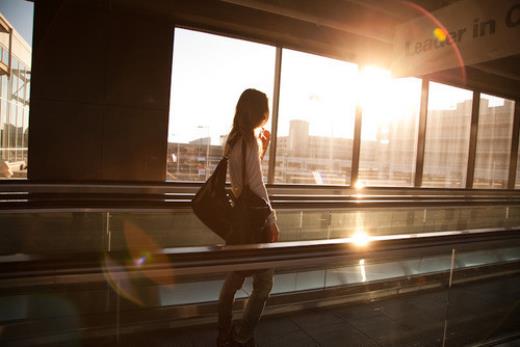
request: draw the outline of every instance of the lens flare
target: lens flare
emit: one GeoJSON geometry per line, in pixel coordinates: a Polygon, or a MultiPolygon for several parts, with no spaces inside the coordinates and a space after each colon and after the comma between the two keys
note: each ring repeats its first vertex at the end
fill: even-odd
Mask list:
{"type": "Polygon", "coordinates": [[[360,180],[357,180],[354,185],[354,188],[358,190],[360,190],[364,188],[365,186],[364,182],[360,180]]]}
{"type": "Polygon", "coordinates": [[[365,231],[361,230],[357,230],[351,237],[353,244],[359,247],[363,247],[368,245],[370,241],[370,237],[369,236],[365,231]]]}
{"type": "Polygon", "coordinates": [[[447,34],[448,32],[447,28],[430,12],[423,7],[413,2],[409,1],[401,1],[401,5],[402,4],[411,8],[430,20],[433,25],[433,35],[442,42],[448,40],[455,56],[455,58],[460,69],[461,79],[465,84],[467,77],[464,61],[460,49],[454,40],[447,34]],[[445,38],[441,41],[440,38],[445,38]]]}
{"type": "Polygon", "coordinates": [[[144,231],[132,223],[124,221],[123,226],[123,233],[129,255],[129,257],[116,261],[108,253],[103,260],[103,273],[107,282],[118,295],[138,305],[143,306],[153,301],[153,298],[148,297],[146,290],[141,290],[146,282],[149,287],[149,281],[161,285],[171,285],[174,281],[174,273],[173,269],[169,263],[169,259],[166,255],[162,254],[162,250],[151,237],[144,231]],[[153,269],[159,265],[161,269],[153,269]]]}
{"type": "Polygon", "coordinates": [[[128,222],[124,222],[124,233],[127,245],[133,264],[140,267],[140,272],[146,277],[156,283],[161,284],[171,284],[173,281],[174,275],[172,267],[167,268],[160,272],[149,270],[151,269],[145,265],[155,265],[159,264],[163,265],[169,263],[169,259],[166,255],[162,254],[162,250],[151,237],[143,230],[132,223],[128,222]]]}
{"type": "Polygon", "coordinates": [[[433,30],[433,34],[437,40],[441,42],[445,42],[447,37],[447,33],[442,29],[438,27],[433,30]]]}
{"type": "Polygon", "coordinates": [[[119,264],[114,261],[111,257],[107,255],[104,259],[103,264],[103,274],[107,282],[116,294],[140,306],[144,306],[144,303],[139,294],[133,281],[128,274],[128,270],[126,267],[119,264]]]}
{"type": "Polygon", "coordinates": [[[138,258],[133,260],[134,265],[139,267],[143,265],[147,262],[148,257],[145,255],[142,256],[138,258]]]}

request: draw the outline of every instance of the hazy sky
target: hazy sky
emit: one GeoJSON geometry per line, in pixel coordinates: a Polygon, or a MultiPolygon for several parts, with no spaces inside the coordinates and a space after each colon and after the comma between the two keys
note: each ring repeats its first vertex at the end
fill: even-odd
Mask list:
{"type": "MultiPolygon", "coordinates": [[[[375,139],[378,127],[389,124],[393,119],[407,117],[418,118],[421,88],[421,80],[416,78],[392,79],[389,71],[372,67],[359,71],[356,64],[306,53],[283,49],[278,131],[279,136],[288,136],[290,119],[302,119],[309,122],[309,133],[313,135],[352,138],[353,134],[356,100],[360,101],[365,113],[363,125],[363,139],[375,139]]],[[[275,62],[275,47],[216,35],[182,29],[175,29],[174,54],[172,72],[169,137],[169,142],[187,142],[196,138],[211,136],[212,145],[220,143],[219,137],[228,133],[231,127],[235,104],[241,92],[250,87],[264,91],[272,102],[275,62]]],[[[440,109],[454,109],[456,104],[472,97],[472,92],[450,87],[443,88],[434,86],[430,98],[429,107],[440,109]]]]}
{"type": "MultiPolygon", "coordinates": [[[[170,111],[169,142],[186,142],[195,138],[211,136],[212,144],[218,144],[220,136],[228,133],[231,128],[236,103],[242,91],[247,88],[256,88],[266,93],[272,103],[275,65],[275,47],[204,33],[176,28],[175,34],[170,111]]],[[[352,138],[358,80],[358,70],[357,65],[329,58],[283,49],[278,132],[280,136],[288,135],[290,119],[302,119],[308,121],[310,135],[316,135],[352,138]]]]}
{"type": "Polygon", "coordinates": [[[31,47],[32,45],[33,19],[34,3],[24,0],[0,0],[0,11],[7,19],[15,29],[27,42],[31,47]]]}
{"type": "Polygon", "coordinates": [[[242,91],[248,88],[254,88],[265,92],[272,103],[272,92],[274,80],[275,47],[191,31],[176,28],[174,44],[174,61],[172,69],[172,78],[170,110],[169,141],[177,141],[186,142],[195,138],[206,137],[209,133],[212,138],[212,143],[218,144],[220,135],[228,133],[231,128],[235,105],[242,91]]]}

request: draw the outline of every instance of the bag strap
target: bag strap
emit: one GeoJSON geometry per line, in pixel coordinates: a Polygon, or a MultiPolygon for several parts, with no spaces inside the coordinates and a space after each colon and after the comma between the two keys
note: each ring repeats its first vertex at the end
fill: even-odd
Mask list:
{"type": "Polygon", "coordinates": [[[246,175],[246,144],[244,136],[243,135],[241,140],[242,142],[242,179],[243,189],[247,186],[246,175]]]}

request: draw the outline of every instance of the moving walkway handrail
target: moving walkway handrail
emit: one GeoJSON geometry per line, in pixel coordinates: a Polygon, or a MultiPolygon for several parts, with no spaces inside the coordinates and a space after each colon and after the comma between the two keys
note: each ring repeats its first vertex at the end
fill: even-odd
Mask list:
{"type": "MultiPolygon", "coordinates": [[[[366,196],[412,196],[473,197],[509,197],[513,196],[520,197],[520,189],[486,189],[444,188],[424,187],[420,188],[410,187],[366,187],[359,189],[344,185],[313,185],[291,184],[266,184],[267,188],[271,195],[287,198],[294,197],[298,199],[303,197],[308,198],[327,196],[329,198],[352,196],[360,193],[366,196]]],[[[193,195],[200,187],[203,182],[117,182],[100,182],[64,183],[56,182],[48,183],[42,182],[38,183],[25,180],[0,180],[0,194],[10,193],[23,194],[43,193],[58,194],[78,193],[82,194],[95,193],[120,194],[139,194],[143,195],[164,194],[180,194],[193,195]]]]}
{"type": "Polygon", "coordinates": [[[23,254],[0,256],[0,287],[3,280],[25,277],[74,275],[78,280],[80,275],[86,275],[89,281],[93,279],[92,275],[98,275],[109,269],[111,273],[127,277],[129,273],[146,272],[155,276],[186,276],[219,273],[234,270],[248,270],[266,268],[301,268],[324,265],[343,264],[351,260],[365,259],[370,260],[417,256],[425,256],[429,254],[449,253],[453,248],[462,249],[470,249],[481,243],[499,243],[520,241],[520,229],[494,228],[457,231],[435,232],[431,233],[381,236],[370,238],[368,246],[359,246],[354,239],[349,238],[328,240],[304,241],[228,246],[186,247],[160,249],[155,254],[149,254],[150,263],[134,264],[131,252],[115,252],[105,253],[33,255],[23,254]],[[126,264],[125,266],[113,266],[109,264],[126,264]],[[105,263],[108,258],[110,263],[105,263]]]}
{"type": "MultiPolygon", "coordinates": [[[[0,192],[51,193],[73,192],[78,193],[90,193],[95,192],[148,194],[161,193],[183,193],[192,194],[196,192],[203,182],[173,182],[169,181],[163,182],[83,182],[79,183],[67,182],[34,182],[26,180],[0,180],[0,192]]],[[[360,192],[370,195],[389,195],[393,194],[406,195],[422,195],[426,194],[456,196],[509,196],[513,195],[520,196],[520,189],[481,189],[420,187],[377,187],[369,186],[359,189],[346,185],[326,185],[282,184],[266,184],[269,191],[277,195],[293,195],[300,196],[304,195],[315,196],[329,195],[334,196],[352,195],[360,192]]]]}
{"type": "MultiPolygon", "coordinates": [[[[0,191],[0,212],[30,211],[35,210],[72,211],[85,212],[87,208],[91,212],[104,212],[116,210],[152,210],[189,209],[191,200],[196,192],[150,192],[116,191],[95,190],[82,192],[75,189],[57,189],[53,191],[49,190],[36,190],[0,191]]],[[[454,192],[450,195],[443,191],[438,193],[432,192],[418,192],[414,194],[402,194],[399,190],[376,193],[368,190],[361,193],[355,191],[350,194],[340,195],[320,194],[322,195],[302,194],[291,195],[287,194],[271,194],[270,198],[274,207],[284,209],[347,208],[417,207],[440,206],[479,206],[502,205],[520,205],[520,194],[505,195],[498,191],[496,195],[488,194],[474,194],[470,192],[454,192]]]]}

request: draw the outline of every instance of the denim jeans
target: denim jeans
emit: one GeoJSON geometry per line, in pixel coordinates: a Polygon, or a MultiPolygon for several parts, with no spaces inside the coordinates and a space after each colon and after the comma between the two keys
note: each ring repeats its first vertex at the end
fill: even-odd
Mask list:
{"type": "Polygon", "coordinates": [[[253,280],[253,290],[246,305],[242,318],[237,327],[235,338],[239,343],[244,343],[253,338],[255,328],[259,320],[273,285],[273,279],[274,269],[266,269],[264,270],[231,272],[227,276],[220,293],[218,308],[218,327],[220,332],[230,332],[232,323],[232,308],[236,292],[241,288],[246,277],[252,276],[253,280]]]}

